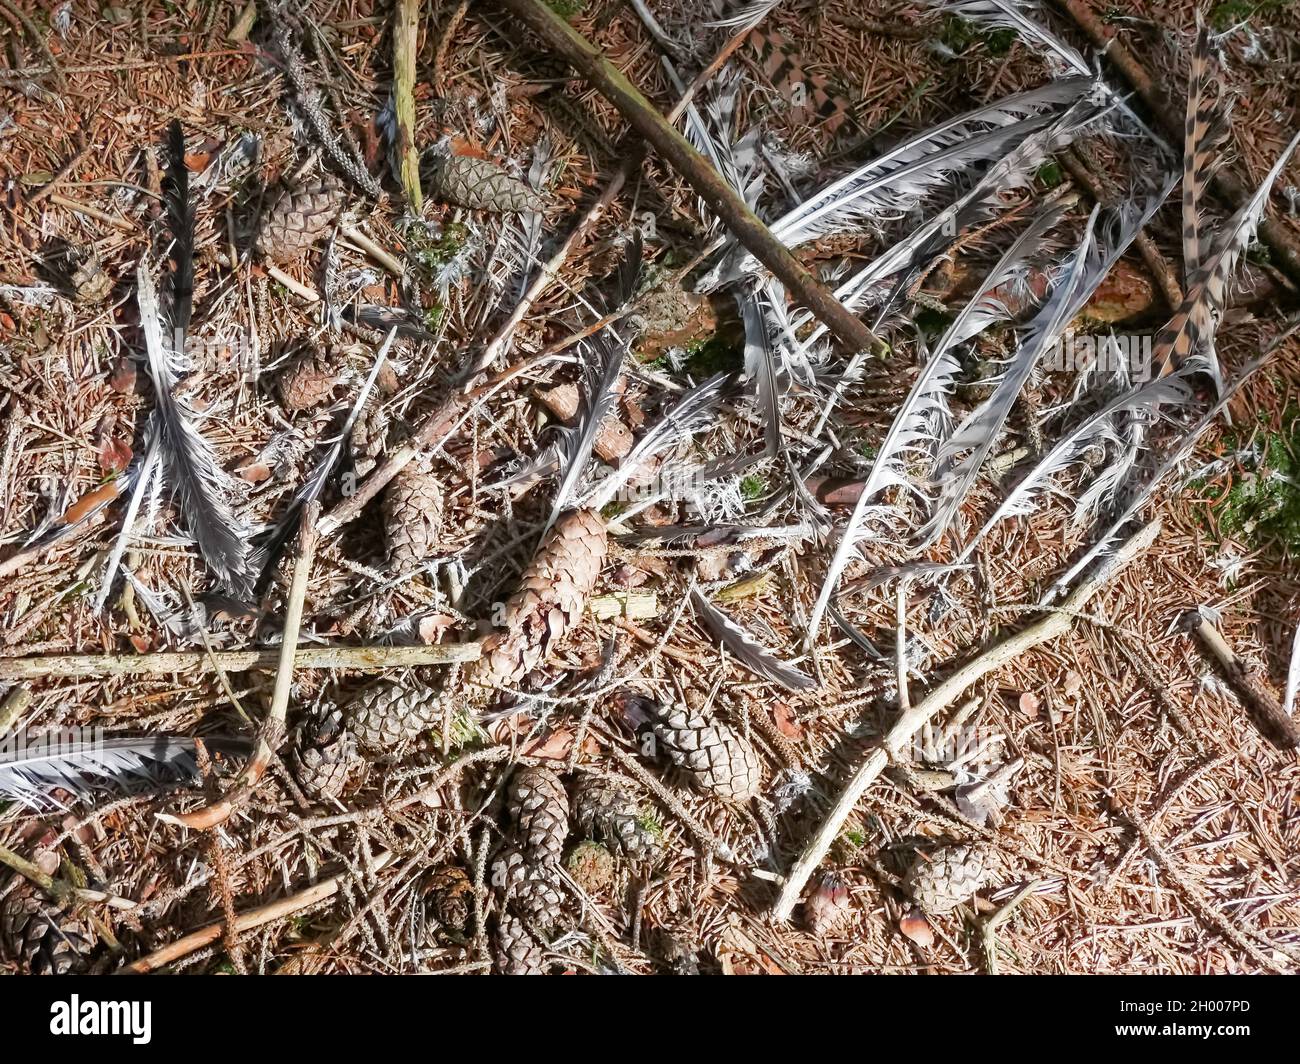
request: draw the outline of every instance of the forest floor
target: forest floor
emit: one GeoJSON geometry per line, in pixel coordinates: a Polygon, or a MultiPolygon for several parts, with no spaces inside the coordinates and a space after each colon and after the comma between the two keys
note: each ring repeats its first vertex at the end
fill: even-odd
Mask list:
{"type": "MultiPolygon", "coordinates": [[[[281,755],[231,819],[205,832],[158,819],[214,798],[245,756],[225,753],[206,778],[123,795],[53,793],[66,808],[0,807],[0,847],[97,894],[58,907],[21,875],[0,876],[0,906],[36,901],[79,944],[73,966],[102,971],[144,959],[202,927],[216,932],[157,963],[176,972],[479,972],[502,968],[498,858],[512,833],[507,797],[518,764],[553,768],[575,805],[549,930],[532,932],[554,971],[845,973],[1198,973],[1300,971],[1300,761],[1264,736],[1251,709],[1180,622],[1190,608],[1210,607],[1228,644],[1274,699],[1283,691],[1300,609],[1300,346],[1291,338],[1239,392],[1183,469],[1140,513],[1163,522],[1156,543],[1106,585],[1065,635],[1007,661],[969,691],[878,780],[839,831],[791,922],[769,916],[783,877],[900,708],[897,581],[844,591],[839,605],[881,653],[876,659],[827,624],[809,652],[803,634],[832,546],[811,531],[743,541],[727,528],[800,525],[781,459],[769,458],[687,500],[613,516],[593,607],[521,684],[484,707],[456,696],[460,665],[385,670],[383,681],[448,691],[423,734],[380,758],[364,757],[337,791],[303,789],[300,763],[317,724],[379,678],[373,668],[296,669],[281,755]],[[762,787],[739,804],[695,786],[644,742],[645,700],[703,706],[757,755],[762,787]],[[630,791],[648,848],[630,855],[587,841],[576,791],[602,774],[630,791]],[[774,655],[817,679],[814,689],[787,691],[723,651],[691,601],[701,588],[774,655]],[[963,845],[985,866],[956,907],[923,913],[906,872],[963,845]],[[654,532],[678,524],[717,529],[679,542],[654,532]]],[[[405,306],[404,324],[350,447],[354,486],[446,400],[518,300],[530,232],[516,217],[428,202],[412,218],[390,167],[380,119],[393,78],[390,2],[314,0],[295,6],[294,37],[334,132],[384,188],[379,201],[351,183],[348,221],[299,260],[272,264],[239,250],[278,184],[331,165],[288,84],[264,3],[99,4],[46,4],[28,25],[0,4],[0,468],[0,700],[17,710],[0,730],[103,729],[104,736],[252,736],[272,697],[275,666],[217,672],[211,653],[277,645],[298,546],[291,545],[256,605],[219,594],[168,492],[142,514],[103,609],[95,608],[125,505],[7,568],[36,532],[140,462],[155,391],[141,362],[136,266],[164,258],[165,128],[180,118],[197,215],[195,335],[205,358],[178,386],[237,488],[235,514],[250,530],[275,523],[343,422],[372,368],[387,325],[342,309],[405,306]],[[104,654],[120,660],[170,650],[198,651],[202,666],[155,675],[16,673],[25,659],[104,654]],[[327,368],[315,403],[288,394],[306,351],[327,368]]],[[[743,359],[736,311],[677,284],[716,233],[696,192],[652,151],[570,254],[494,362],[524,369],[468,412],[430,460],[442,507],[436,547],[413,572],[392,569],[380,501],[321,538],[305,591],[302,646],[459,646],[488,631],[538,544],[554,484],[503,491],[496,482],[546,445],[579,376],[567,338],[595,321],[631,230],[641,232],[647,261],[617,414],[624,432],[640,436],[676,394],[743,359]]],[[[735,53],[739,129],[761,121],[768,196],[775,201],[958,113],[1049,80],[1041,48],[912,3],[786,0],[735,53]]],[[[618,112],[493,3],[419,3],[414,141],[422,149],[445,136],[544,189],[542,259],[579,223],[637,142],[618,112]]],[[[1093,539],[1072,517],[1080,484],[1068,479],[1030,514],[1000,523],[946,585],[904,584],[905,702],[1034,617],[1043,591],[1093,539]]],[[[1300,8],[1229,0],[1206,9],[1235,106],[1222,167],[1253,191],[1297,128],[1300,8]]],[[[874,358],[827,424],[834,451],[808,486],[838,521],[916,372],[915,348],[900,340],[891,358],[874,358]]],[[[1182,279],[1177,190],[1149,227],[1154,258],[1129,252],[1091,303],[1079,328],[1149,338],[1173,313],[1161,284],[1182,279]]],[[[1297,287],[1258,244],[1249,254],[1217,338],[1226,380],[1281,333],[1297,287]]],[[[662,61],[668,47],[620,0],[554,0],[552,4],[665,110],[678,98],[662,61]]],[[[967,529],[978,528],[1025,460],[1049,448],[1076,379],[1055,371],[1032,380],[996,445],[1001,464],[965,505],[967,529]]],[[[1193,0],[1095,9],[1181,109],[1195,29],[1193,0]]],[[[687,83],[732,32],[703,24],[697,3],[648,0],[687,83]]],[[[973,238],[928,279],[909,312],[943,323],[962,305],[962,283],[994,244],[973,238]]],[[[754,411],[735,397],[691,446],[705,459],[752,452],[764,442],[754,411]]],[[[811,243],[799,255],[829,281],[889,239],[872,233],[811,243]]],[[[1269,199],[1269,217],[1300,241],[1300,158],[1290,160],[1269,199]]],[[[978,340],[954,400],[964,410],[980,400],[980,368],[1008,353],[1009,329],[978,340]]],[[[817,405],[795,395],[784,416],[801,464],[818,457],[817,405]]],[[[1032,194],[1088,193],[1063,165],[1047,164],[1032,194]]],[[[1051,3],[1052,26],[1091,58],[1089,39],[1051,3]]],[[[12,941],[0,920],[0,966],[27,970],[12,941]]],[[[348,488],[331,482],[321,502],[335,513],[348,488]]]]}

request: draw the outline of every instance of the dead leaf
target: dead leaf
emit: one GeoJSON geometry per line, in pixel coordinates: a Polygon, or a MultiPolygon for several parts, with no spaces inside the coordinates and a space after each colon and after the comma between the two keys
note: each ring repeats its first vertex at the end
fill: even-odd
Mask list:
{"type": "Polygon", "coordinates": [[[137,634],[133,634],[129,638],[132,645],[138,654],[143,654],[148,653],[153,648],[150,639],[146,636],[137,634]]]}
{"type": "Polygon", "coordinates": [[[246,482],[254,484],[261,483],[269,479],[273,474],[270,466],[263,462],[253,462],[238,469],[237,474],[246,482]]]}
{"type": "Polygon", "coordinates": [[[802,727],[794,718],[790,707],[786,702],[778,701],[774,703],[773,712],[776,725],[781,734],[795,742],[803,742],[804,734],[802,727]]]}
{"type": "Polygon", "coordinates": [[[1039,714],[1040,702],[1037,696],[1031,692],[1023,692],[1019,697],[1019,707],[1021,712],[1030,717],[1037,717],[1039,714]]]}
{"type": "Polygon", "coordinates": [[[133,456],[132,448],[128,442],[118,439],[107,439],[101,447],[98,456],[101,469],[107,473],[122,473],[129,465],[133,456]]]}
{"type": "Polygon", "coordinates": [[[124,394],[129,394],[135,392],[137,380],[137,372],[135,362],[123,356],[116,361],[109,382],[114,391],[124,394]]]}
{"type": "Polygon", "coordinates": [[[1065,676],[1062,687],[1062,694],[1068,698],[1075,698],[1080,692],[1083,685],[1083,677],[1077,672],[1071,669],[1065,676]]]}
{"type": "Polygon", "coordinates": [[[934,944],[934,932],[922,912],[914,908],[904,915],[899,922],[899,929],[902,934],[918,946],[929,947],[934,944]]]}

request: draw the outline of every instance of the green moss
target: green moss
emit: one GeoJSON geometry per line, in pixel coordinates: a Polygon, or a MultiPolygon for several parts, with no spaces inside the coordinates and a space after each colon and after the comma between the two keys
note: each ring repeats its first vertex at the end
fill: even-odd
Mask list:
{"type": "Polygon", "coordinates": [[[954,53],[960,54],[974,43],[982,42],[991,56],[1003,56],[1009,51],[1016,39],[1016,31],[1008,28],[983,31],[973,24],[957,16],[951,16],[945,20],[939,39],[954,53]]]}
{"type": "Polygon", "coordinates": [[[468,227],[460,223],[453,222],[447,224],[437,238],[432,238],[413,228],[409,233],[407,238],[409,254],[419,266],[431,274],[442,268],[454,259],[464,246],[470,234],[468,227]]]}
{"type": "MultiPolygon", "coordinates": [[[[1288,555],[1300,555],[1300,410],[1291,407],[1284,416],[1285,432],[1270,432],[1263,436],[1260,460],[1256,469],[1237,480],[1225,494],[1211,487],[1207,492],[1214,501],[1214,510],[1220,529],[1227,535],[1241,540],[1253,548],[1271,543],[1281,546],[1288,555]]],[[[1231,448],[1234,440],[1228,435],[1224,446],[1231,448]]]]}
{"type": "Polygon", "coordinates": [[[749,475],[742,478],[739,487],[742,498],[748,501],[754,501],[763,497],[767,490],[767,486],[762,477],[755,475],[749,475]]]}
{"type": "Polygon", "coordinates": [[[686,347],[685,369],[697,379],[707,378],[719,373],[739,371],[743,365],[743,353],[738,345],[725,339],[719,333],[712,336],[693,342],[686,347]]]}
{"type": "Polygon", "coordinates": [[[652,835],[656,838],[663,838],[664,828],[652,807],[644,807],[636,820],[640,829],[652,835]]]}
{"type": "Polygon", "coordinates": [[[947,314],[930,307],[921,307],[914,315],[913,319],[915,324],[928,335],[937,335],[943,333],[953,321],[953,315],[947,314]]]}
{"type": "Polygon", "coordinates": [[[1258,14],[1267,18],[1280,13],[1284,10],[1289,0],[1258,0],[1254,3],[1249,0],[1227,0],[1216,5],[1210,11],[1210,21],[1215,30],[1224,31],[1240,23],[1253,21],[1258,14]]]}
{"type": "Polygon", "coordinates": [[[1016,32],[1011,29],[999,29],[985,33],[984,38],[985,46],[990,54],[996,56],[1005,55],[1010,49],[1016,39],[1016,32]]]}
{"type": "Polygon", "coordinates": [[[587,5],[586,0],[546,0],[547,6],[558,15],[567,20],[571,19],[584,11],[587,5]]]}
{"type": "Polygon", "coordinates": [[[1045,188],[1050,189],[1059,186],[1064,178],[1060,167],[1054,160],[1049,160],[1040,166],[1035,175],[1038,182],[1045,188]]]}

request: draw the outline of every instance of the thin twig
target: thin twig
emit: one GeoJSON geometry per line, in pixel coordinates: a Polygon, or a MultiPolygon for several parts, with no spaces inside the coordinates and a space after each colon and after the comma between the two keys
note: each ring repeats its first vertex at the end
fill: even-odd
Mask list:
{"type": "Polygon", "coordinates": [[[1109,558],[1106,563],[1077,587],[1059,608],[961,667],[912,709],[903,714],[854,774],[836,803],[793,866],[772,911],[776,921],[788,921],[811,874],[822,861],[846,821],[867,790],[893,758],[910,743],[920,729],[979,679],[1029,650],[1062,635],[1073,626],[1082,607],[1123,568],[1152,544],[1162,528],[1158,519],[1140,529],[1109,558]]]}

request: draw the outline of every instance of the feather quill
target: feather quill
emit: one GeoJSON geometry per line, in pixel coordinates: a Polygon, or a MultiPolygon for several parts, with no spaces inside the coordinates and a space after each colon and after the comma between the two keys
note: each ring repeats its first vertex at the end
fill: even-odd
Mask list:
{"type": "MultiPolygon", "coordinates": [[[[17,752],[0,751],[0,795],[38,811],[62,810],[67,807],[50,793],[62,789],[85,801],[102,792],[137,792],[169,780],[193,778],[196,771],[194,739],[180,737],[122,738],[86,742],[66,740],[58,733],[33,739],[17,752]]],[[[241,751],[248,747],[243,740],[204,739],[207,747],[241,751]]]]}
{"type": "Polygon", "coordinates": [[[742,666],[759,676],[779,684],[790,691],[804,691],[816,686],[816,682],[809,676],[793,666],[781,661],[759,643],[744,629],[725,613],[708,601],[698,589],[692,589],[692,602],[706,628],[725,646],[742,666]]]}
{"type": "Polygon", "coordinates": [[[1286,715],[1292,716],[1295,704],[1297,692],[1300,688],[1300,624],[1298,624],[1293,640],[1286,682],[1283,704],[1283,710],[1286,715]]]}
{"type": "Polygon", "coordinates": [[[583,405],[574,428],[564,431],[558,443],[557,454],[561,478],[543,535],[565,510],[587,472],[599,426],[613,410],[617,399],[616,386],[622,371],[624,347],[615,345],[606,335],[598,334],[583,343],[579,349],[584,357],[583,369],[584,383],[583,405]]]}

